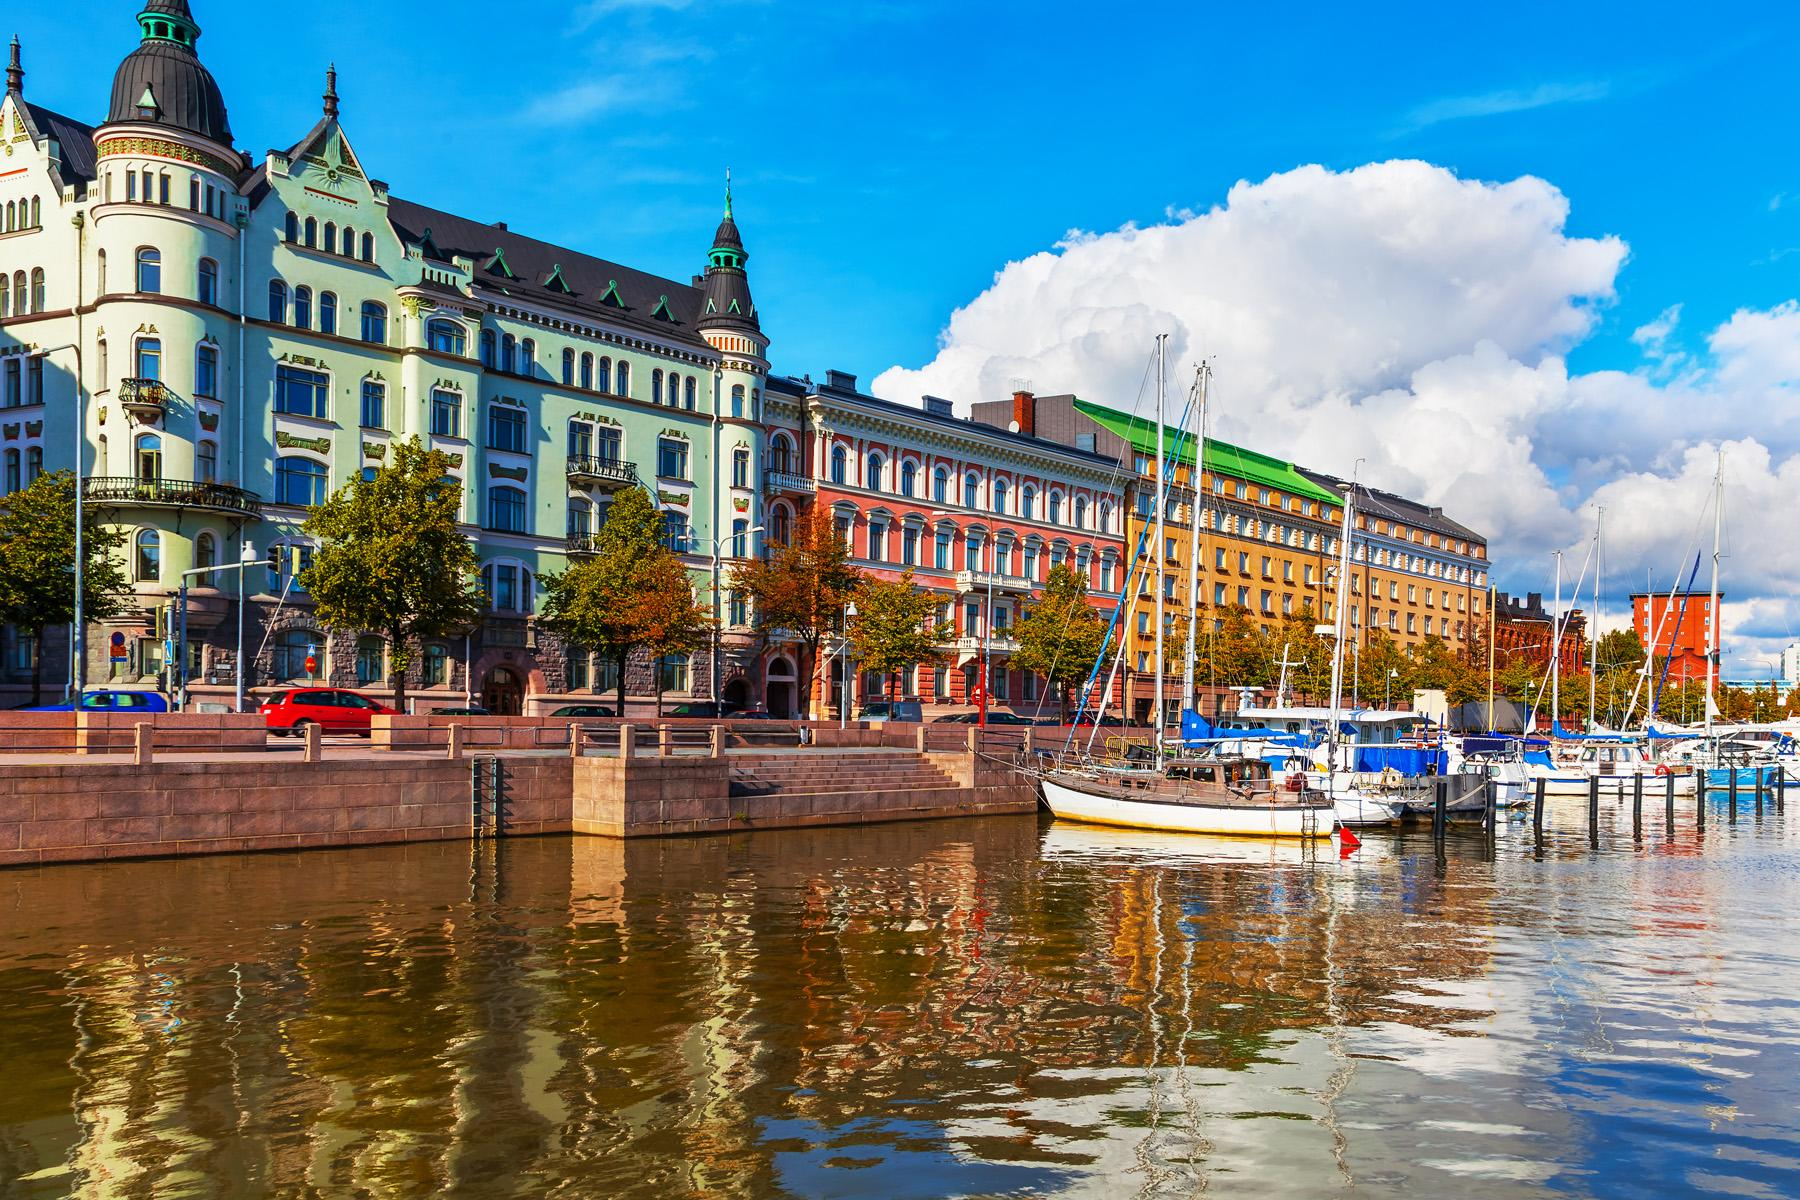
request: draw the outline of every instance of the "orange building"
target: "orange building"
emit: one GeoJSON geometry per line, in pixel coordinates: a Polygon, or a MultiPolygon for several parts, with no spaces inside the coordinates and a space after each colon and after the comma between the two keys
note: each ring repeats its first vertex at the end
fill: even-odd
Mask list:
{"type": "Polygon", "coordinates": [[[1713,635],[1711,594],[1698,592],[1632,593],[1633,625],[1641,642],[1655,660],[1670,659],[1667,679],[1675,683],[1704,678],[1713,635]]]}

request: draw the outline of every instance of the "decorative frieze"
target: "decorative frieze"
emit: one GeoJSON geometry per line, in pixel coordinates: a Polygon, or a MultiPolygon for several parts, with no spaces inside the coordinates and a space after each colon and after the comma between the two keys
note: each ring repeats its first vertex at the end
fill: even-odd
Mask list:
{"type": "Polygon", "coordinates": [[[302,449],[326,456],[330,450],[330,439],[326,437],[307,438],[279,430],[276,434],[276,443],[279,448],[288,449],[302,449]]]}
{"type": "Polygon", "coordinates": [[[113,156],[150,156],[166,158],[201,166],[234,178],[239,169],[238,165],[202,150],[165,139],[141,136],[119,136],[102,140],[97,146],[97,155],[101,158],[113,156]]]}

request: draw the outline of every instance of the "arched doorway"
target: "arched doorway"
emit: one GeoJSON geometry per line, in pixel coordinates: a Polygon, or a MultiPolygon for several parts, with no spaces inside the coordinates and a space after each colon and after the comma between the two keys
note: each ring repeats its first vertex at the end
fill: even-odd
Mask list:
{"type": "Polygon", "coordinates": [[[722,702],[727,708],[740,709],[748,707],[748,682],[740,675],[725,684],[722,693],[722,702]]]}
{"type": "Polygon", "coordinates": [[[481,705],[491,713],[497,715],[520,715],[522,711],[523,687],[518,674],[508,668],[497,666],[489,671],[482,682],[481,705]]]}
{"type": "Polygon", "coordinates": [[[780,719],[792,719],[796,714],[796,690],[797,682],[794,665],[789,658],[777,657],[770,661],[766,679],[766,704],[771,716],[780,719]]]}

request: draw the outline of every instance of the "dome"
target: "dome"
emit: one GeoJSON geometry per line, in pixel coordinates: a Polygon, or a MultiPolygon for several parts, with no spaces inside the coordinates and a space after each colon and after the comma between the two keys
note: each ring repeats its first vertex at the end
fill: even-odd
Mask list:
{"type": "Polygon", "coordinates": [[[107,121],[156,124],[198,135],[228,147],[232,142],[225,105],[216,81],[198,58],[193,45],[200,35],[184,0],[150,0],[138,18],[144,38],[139,46],[122,61],[115,74],[107,121]]]}

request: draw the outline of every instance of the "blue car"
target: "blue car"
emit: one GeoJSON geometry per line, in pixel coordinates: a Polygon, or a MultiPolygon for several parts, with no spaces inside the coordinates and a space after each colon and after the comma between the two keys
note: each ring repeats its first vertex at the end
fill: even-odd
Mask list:
{"type": "MultiPolygon", "coordinates": [[[[170,711],[168,702],[164,696],[156,692],[97,689],[85,691],[81,697],[80,710],[86,712],[118,712],[157,713],[170,711]]],[[[46,712],[72,711],[76,706],[65,703],[27,709],[23,711],[46,712]]]]}

